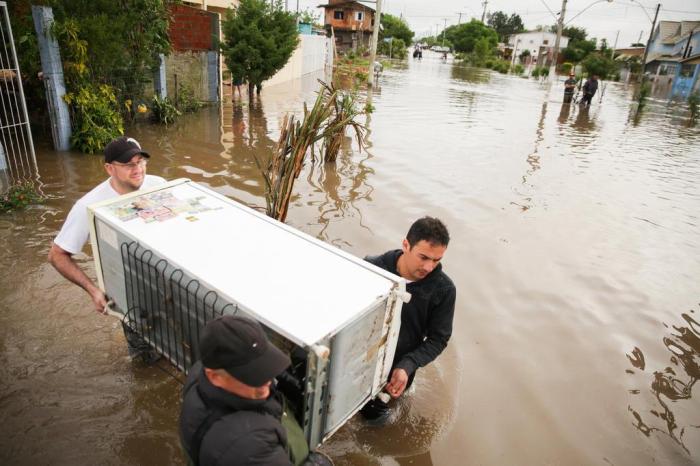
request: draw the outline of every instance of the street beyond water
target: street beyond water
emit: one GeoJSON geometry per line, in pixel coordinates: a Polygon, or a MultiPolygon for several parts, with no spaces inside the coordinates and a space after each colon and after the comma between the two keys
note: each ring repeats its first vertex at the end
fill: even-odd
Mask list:
{"type": "MultiPolygon", "coordinates": [[[[335,166],[306,166],[296,185],[288,219],[290,225],[360,257],[399,247],[410,223],[422,215],[438,216],[449,226],[452,239],[443,264],[459,290],[453,338],[438,362],[420,370],[413,390],[400,404],[391,425],[379,428],[354,418],[323,447],[338,465],[579,465],[700,464],[700,405],[696,385],[700,369],[700,129],[690,127],[681,109],[653,100],[638,119],[634,117],[633,86],[607,82],[589,110],[561,104],[563,82],[545,83],[458,65],[428,54],[421,62],[411,60],[384,71],[374,95],[368,149],[361,152],[349,138],[335,166]]],[[[184,464],[177,432],[181,385],[161,371],[129,360],[118,321],[92,312],[89,296],[60,277],[46,261],[49,245],[74,201],[105,178],[100,156],[54,152],[47,141],[37,141],[39,168],[47,203],[0,217],[3,277],[0,287],[0,463],[18,465],[52,464],[157,465],[184,464]]],[[[302,102],[314,99],[315,78],[263,90],[261,103],[210,108],[184,117],[169,128],[145,124],[126,129],[152,154],[148,172],[171,179],[186,177],[253,207],[264,208],[263,185],[254,157],[267,158],[274,146],[285,111],[301,112],[302,102]]],[[[86,254],[79,262],[94,276],[92,261],[86,254]]]]}

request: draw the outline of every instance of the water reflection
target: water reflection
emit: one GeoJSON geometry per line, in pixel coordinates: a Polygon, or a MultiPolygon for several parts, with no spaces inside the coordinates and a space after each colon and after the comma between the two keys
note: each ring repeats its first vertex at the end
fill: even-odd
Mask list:
{"type": "Polygon", "coordinates": [[[572,126],[580,133],[592,133],[595,129],[595,123],[590,114],[590,107],[578,105],[578,111],[576,116],[575,121],[572,126]]]}
{"type": "Polygon", "coordinates": [[[558,122],[562,125],[566,123],[568,119],[571,112],[571,104],[567,103],[563,103],[561,107],[559,115],[557,119],[558,122]]]}
{"type": "Polygon", "coordinates": [[[460,65],[456,65],[451,66],[451,77],[453,80],[462,81],[469,83],[477,84],[488,83],[491,77],[491,73],[485,69],[460,65]]]}
{"type": "Polygon", "coordinates": [[[352,137],[346,136],[343,141],[340,154],[334,163],[327,163],[318,168],[318,182],[315,178],[314,173],[315,169],[310,170],[307,180],[324,198],[318,203],[318,222],[322,228],[316,235],[325,241],[340,247],[353,246],[339,231],[336,237],[329,230],[332,224],[338,222],[343,222],[350,218],[356,218],[361,228],[371,233],[369,227],[364,224],[360,201],[369,201],[374,190],[367,179],[375,172],[369,165],[372,155],[366,150],[362,152],[363,156],[356,163],[353,159],[352,137]]]}
{"type": "MultiPolygon", "coordinates": [[[[628,409],[634,419],[634,427],[649,438],[654,432],[667,436],[683,448],[687,455],[691,453],[684,439],[688,437],[693,438],[691,429],[700,429],[696,419],[686,419],[684,409],[688,406],[678,402],[692,399],[692,388],[700,377],[700,324],[694,317],[695,310],[680,315],[687,325],[673,326],[674,331],[662,339],[664,346],[671,355],[669,359],[671,364],[663,369],[654,371],[649,385],[656,404],[651,406],[647,413],[638,411],[630,405],[628,409]]],[[[634,368],[643,372],[646,366],[644,356],[641,350],[636,347],[627,357],[634,368]]],[[[632,388],[629,393],[637,396],[641,393],[638,388],[632,388]]],[[[634,370],[627,370],[631,374],[635,374],[634,370]]]]}

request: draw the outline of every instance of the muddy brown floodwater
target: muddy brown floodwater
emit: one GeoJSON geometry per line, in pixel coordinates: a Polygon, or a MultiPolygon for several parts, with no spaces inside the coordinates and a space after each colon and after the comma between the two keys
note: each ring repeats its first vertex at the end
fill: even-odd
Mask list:
{"type": "MultiPolygon", "coordinates": [[[[338,465],[579,465],[700,464],[700,405],[696,385],[700,365],[700,129],[689,127],[681,108],[653,100],[639,119],[633,116],[632,87],[608,82],[603,98],[587,110],[561,105],[563,83],[549,84],[446,63],[429,54],[420,62],[412,61],[385,71],[375,95],[368,151],[360,153],[349,140],[334,167],[307,166],[296,184],[288,224],[359,256],[398,247],[412,219],[428,214],[444,219],[453,236],[443,265],[458,287],[453,339],[437,362],[419,372],[413,391],[403,400],[391,426],[371,428],[353,418],[324,447],[338,465]]],[[[0,217],[2,279],[0,285],[0,464],[40,464],[161,465],[184,464],[177,433],[180,385],[161,371],[129,361],[121,330],[113,319],[93,313],[87,295],[61,278],[46,262],[48,247],[73,202],[105,177],[99,157],[53,152],[46,141],[37,141],[40,174],[48,200],[44,205],[0,217]]],[[[184,117],[171,128],[142,124],[128,129],[153,155],[148,172],[170,178],[187,177],[251,206],[264,207],[263,185],[253,157],[269,155],[285,111],[299,112],[303,101],[314,98],[314,78],[264,90],[261,103],[212,108],[184,117]]],[[[92,260],[85,254],[79,263],[94,276],[92,260]]]]}

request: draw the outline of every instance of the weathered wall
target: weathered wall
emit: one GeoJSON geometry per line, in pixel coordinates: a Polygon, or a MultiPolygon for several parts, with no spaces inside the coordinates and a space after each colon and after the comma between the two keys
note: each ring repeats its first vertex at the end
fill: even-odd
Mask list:
{"type": "Polygon", "coordinates": [[[209,79],[207,71],[207,51],[182,51],[180,52],[173,52],[170,56],[166,57],[166,72],[167,94],[173,102],[176,98],[176,91],[179,93],[183,86],[189,86],[194,92],[194,96],[198,99],[204,101],[209,100],[208,95],[208,91],[209,79]]]}
{"type": "Polygon", "coordinates": [[[313,35],[300,35],[300,42],[287,64],[274,76],[263,84],[265,87],[285,83],[300,78],[305,75],[323,70],[324,68],[333,66],[332,39],[323,36],[313,35]]]}
{"type": "Polygon", "coordinates": [[[215,51],[215,38],[219,33],[219,14],[181,5],[175,5],[170,8],[171,18],[169,33],[173,52],[165,59],[167,95],[173,100],[177,98],[183,86],[191,88],[197,100],[208,101],[217,100],[218,77],[219,73],[218,58],[215,51]]]}

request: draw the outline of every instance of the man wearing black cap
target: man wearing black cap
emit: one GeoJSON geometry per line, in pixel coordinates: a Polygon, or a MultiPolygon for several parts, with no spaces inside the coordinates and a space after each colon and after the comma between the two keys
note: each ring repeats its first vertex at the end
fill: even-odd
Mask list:
{"type": "Polygon", "coordinates": [[[108,144],[105,149],[105,170],[111,176],[78,200],[69,213],[49,252],[49,261],[60,274],[85,290],[91,297],[95,310],[101,313],[105,311],[106,299],[104,294],[75,262],[72,256],[82,250],[89,237],[89,230],[87,208],[91,204],[109,199],[144,188],[152,187],[165,182],[163,178],[146,174],[146,166],[149,156],[135,139],[126,137],[119,137],[108,144]]]}
{"type": "Polygon", "coordinates": [[[184,389],[180,423],[181,440],[190,460],[196,465],[263,465],[267,466],[286,465],[331,465],[324,455],[309,452],[300,427],[291,414],[285,411],[283,397],[273,386],[273,379],[282,373],[291,363],[289,357],[269,342],[262,327],[253,320],[237,316],[223,316],[209,322],[202,333],[200,344],[201,359],[191,367],[184,389]]]}

